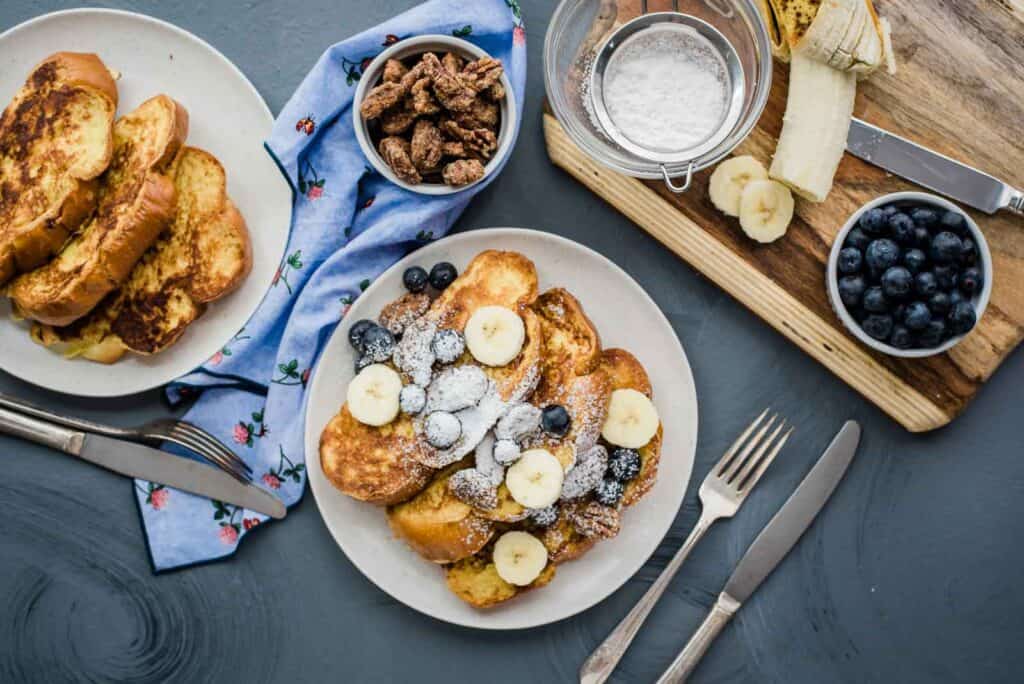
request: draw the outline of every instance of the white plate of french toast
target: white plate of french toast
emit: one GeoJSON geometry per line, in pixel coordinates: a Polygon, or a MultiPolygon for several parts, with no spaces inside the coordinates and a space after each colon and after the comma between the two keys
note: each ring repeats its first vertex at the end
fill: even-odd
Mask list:
{"type": "Polygon", "coordinates": [[[567,239],[536,231],[498,227],[456,235],[420,248],[387,271],[353,304],[321,355],[307,394],[306,453],[310,484],[326,525],[348,558],[385,592],[418,611],[452,623],[486,629],[527,628],[563,619],[596,604],[628,580],[655,550],[675,518],[685,494],[694,458],[698,426],[695,387],[686,355],[665,316],[636,282],[604,257],[567,239]]]}
{"type": "Polygon", "coordinates": [[[179,28],[143,15],[98,8],[46,14],[0,34],[0,100],[5,108],[0,119],[0,293],[0,369],[39,386],[81,396],[122,396],[158,387],[204,363],[238,332],[263,298],[283,254],[290,223],[291,189],[262,146],[274,120],[262,97],[239,70],[211,46],[179,28]]]}

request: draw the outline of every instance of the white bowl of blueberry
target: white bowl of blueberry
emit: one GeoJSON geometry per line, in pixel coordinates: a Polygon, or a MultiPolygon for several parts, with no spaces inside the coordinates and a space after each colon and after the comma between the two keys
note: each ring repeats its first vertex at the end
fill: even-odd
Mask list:
{"type": "Polygon", "coordinates": [[[991,253],[978,225],[953,203],[933,195],[917,192],[901,192],[880,197],[861,208],[847,221],[833,244],[827,268],[828,293],[833,308],[850,332],[871,348],[897,357],[920,358],[942,353],[953,347],[976,326],[989,301],[992,279],[991,253]]]}

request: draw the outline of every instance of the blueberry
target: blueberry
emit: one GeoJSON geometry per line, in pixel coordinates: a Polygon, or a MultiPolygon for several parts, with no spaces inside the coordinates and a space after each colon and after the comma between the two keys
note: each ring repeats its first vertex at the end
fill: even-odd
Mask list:
{"type": "Polygon", "coordinates": [[[956,266],[951,264],[941,264],[934,267],[933,272],[940,288],[948,291],[957,287],[959,276],[958,270],[956,266]]]}
{"type": "Polygon", "coordinates": [[[959,286],[963,293],[969,297],[974,295],[982,289],[983,283],[983,277],[980,269],[973,267],[969,267],[960,274],[959,281],[959,286]]]}
{"type": "Polygon", "coordinates": [[[621,482],[611,479],[604,479],[598,486],[595,491],[595,497],[600,504],[610,507],[614,507],[618,505],[624,493],[624,486],[621,482]]]}
{"type": "Polygon", "coordinates": [[[968,266],[975,264],[978,258],[978,252],[977,247],[973,239],[969,237],[962,239],[961,246],[961,250],[959,258],[960,263],[968,266]]]}
{"type": "Polygon", "coordinates": [[[900,211],[899,207],[895,205],[887,205],[881,209],[884,217],[887,218],[891,216],[900,211]]]}
{"type": "Polygon", "coordinates": [[[950,306],[951,308],[960,302],[967,300],[961,291],[957,289],[952,289],[949,293],[950,306]]]}
{"type": "Polygon", "coordinates": [[[877,286],[873,286],[866,289],[863,296],[863,308],[867,311],[873,313],[883,313],[888,312],[890,307],[881,287],[877,286]]]}
{"type": "Polygon", "coordinates": [[[902,259],[902,263],[911,273],[915,275],[922,271],[927,262],[927,255],[920,249],[914,248],[904,252],[902,259]]]}
{"type": "Polygon", "coordinates": [[[356,359],[354,366],[355,372],[357,374],[366,367],[375,363],[372,358],[362,355],[356,359]]]}
{"type": "Polygon", "coordinates": [[[391,356],[395,346],[395,336],[387,329],[378,325],[373,325],[363,334],[362,341],[363,354],[371,359],[376,363],[386,362],[391,356]]]}
{"type": "Polygon", "coordinates": [[[544,508],[536,509],[531,509],[529,516],[533,523],[540,527],[549,527],[557,521],[559,513],[556,506],[552,505],[544,508]]]}
{"type": "Polygon", "coordinates": [[[883,274],[881,280],[881,287],[886,297],[897,300],[905,297],[910,294],[914,282],[914,278],[906,267],[899,266],[895,266],[886,270],[883,274]]]}
{"type": "Polygon", "coordinates": [[[917,338],[917,342],[920,347],[929,348],[939,346],[947,337],[947,328],[945,323],[941,320],[937,319],[933,319],[923,331],[918,334],[917,338]]]}
{"type": "Polygon", "coordinates": [[[403,283],[408,291],[416,293],[422,292],[427,286],[429,277],[427,271],[423,268],[419,266],[414,266],[405,270],[403,274],[403,283]]]}
{"type": "Polygon", "coordinates": [[[918,207],[912,211],[910,216],[916,225],[926,229],[933,227],[938,221],[938,215],[933,209],[924,207],[918,207]]]}
{"type": "Polygon", "coordinates": [[[549,405],[543,409],[541,416],[541,425],[544,431],[555,436],[561,437],[566,434],[570,426],[571,420],[568,412],[562,405],[549,405]]]}
{"type": "Polygon", "coordinates": [[[458,275],[456,268],[451,263],[445,262],[441,262],[432,266],[428,279],[431,286],[436,290],[441,291],[445,289],[455,280],[458,275]]]}
{"type": "Polygon", "coordinates": [[[862,251],[866,249],[872,239],[865,231],[858,226],[854,226],[849,232],[844,243],[844,247],[852,247],[862,251]]]}
{"type": "Polygon", "coordinates": [[[898,349],[907,349],[912,346],[913,340],[911,333],[906,327],[897,324],[893,329],[889,339],[889,344],[898,349]]]}
{"type": "Polygon", "coordinates": [[[929,255],[933,262],[940,264],[948,264],[957,260],[962,250],[962,242],[956,234],[948,231],[944,231],[936,235],[932,240],[929,252],[929,255]]]}
{"type": "Polygon", "coordinates": [[[904,319],[904,323],[907,328],[913,331],[917,331],[924,330],[932,320],[931,312],[928,306],[924,303],[920,301],[915,301],[908,305],[904,319]]]}
{"type": "Polygon", "coordinates": [[[838,289],[840,298],[844,304],[848,309],[859,306],[866,287],[865,279],[859,275],[841,277],[838,282],[838,289]]]}
{"type": "Polygon", "coordinates": [[[950,231],[958,235],[962,235],[966,234],[968,230],[966,221],[963,215],[958,212],[952,211],[947,211],[942,216],[939,222],[940,230],[946,231],[950,231]]]}
{"type": "Polygon", "coordinates": [[[614,479],[624,483],[628,482],[636,478],[640,471],[641,467],[641,461],[639,453],[635,449],[621,448],[616,448],[610,455],[608,463],[608,472],[614,479]]]}
{"type": "Polygon", "coordinates": [[[374,321],[366,319],[362,319],[353,324],[349,330],[348,336],[350,344],[358,351],[362,351],[362,343],[363,337],[368,330],[378,325],[374,321]]]}
{"type": "Polygon", "coordinates": [[[901,324],[905,318],[907,310],[907,303],[899,303],[892,309],[891,314],[895,324],[901,324]]]}
{"type": "Polygon", "coordinates": [[[889,235],[899,244],[911,244],[914,238],[915,224],[913,220],[904,213],[899,212],[888,218],[889,235]]]}
{"type": "Polygon", "coordinates": [[[862,252],[858,249],[851,247],[847,247],[840,250],[838,257],[837,264],[838,271],[843,274],[853,274],[859,272],[862,266],[863,260],[862,252]]]}
{"type": "Polygon", "coordinates": [[[939,284],[936,276],[933,272],[927,271],[916,274],[914,281],[914,289],[919,295],[925,298],[929,297],[939,290],[939,284]]]}
{"type": "Polygon", "coordinates": [[[431,341],[430,348],[438,362],[442,364],[450,364],[455,362],[463,353],[465,349],[465,343],[463,334],[453,329],[444,328],[438,331],[431,341]]]}
{"type": "Polygon", "coordinates": [[[900,250],[897,244],[893,241],[886,238],[882,238],[873,241],[868,247],[865,253],[865,260],[870,273],[876,277],[880,277],[883,272],[898,263],[900,255],[900,250]]]}
{"type": "Polygon", "coordinates": [[[966,301],[962,301],[953,306],[947,318],[950,328],[950,332],[954,335],[963,335],[970,331],[975,325],[977,321],[977,315],[972,305],[966,301]]]}
{"type": "Polygon", "coordinates": [[[414,415],[418,414],[424,409],[426,402],[426,392],[422,387],[412,384],[403,386],[400,392],[399,397],[400,407],[403,412],[409,415],[414,415]]]}
{"type": "Polygon", "coordinates": [[[884,214],[882,209],[874,208],[863,213],[858,220],[858,224],[866,233],[876,236],[881,234],[885,228],[886,220],[886,214],[884,214]]]}
{"type": "Polygon", "coordinates": [[[928,307],[934,315],[941,317],[946,315],[951,310],[952,306],[951,298],[949,294],[940,291],[932,295],[928,300],[928,307]]]}
{"type": "Polygon", "coordinates": [[[885,341],[891,334],[893,327],[893,320],[890,315],[874,314],[869,316],[863,321],[862,326],[863,330],[871,337],[880,341],[885,341]]]}
{"type": "Polygon", "coordinates": [[[914,245],[919,248],[927,249],[929,247],[932,238],[931,233],[928,229],[917,225],[914,230],[914,245]]]}

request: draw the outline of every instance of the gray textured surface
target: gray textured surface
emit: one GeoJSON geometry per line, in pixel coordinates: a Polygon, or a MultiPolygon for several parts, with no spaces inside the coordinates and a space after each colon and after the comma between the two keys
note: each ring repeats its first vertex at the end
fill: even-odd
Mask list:
{"type": "MultiPolygon", "coordinates": [[[[539,126],[542,85],[540,58],[544,29],[555,2],[525,0],[530,69],[524,132],[504,175],[477,199],[458,226],[523,225],[563,234],[603,252],[631,273],[663,307],[684,343],[696,376],[702,417],[695,477],[701,478],[739,428],[767,403],[776,406],[799,426],[795,440],[736,519],[713,530],[686,565],[616,674],[618,681],[650,681],[667,665],[700,619],[743,551],[847,417],[862,421],[866,435],[859,455],[825,514],[720,638],[695,676],[696,682],[1013,682],[1024,678],[1024,589],[1019,580],[1024,557],[1024,443],[1020,394],[1024,355],[1015,353],[957,423],[932,435],[911,436],[631,224],[547,162],[539,126]]],[[[284,524],[270,525],[244,545],[234,560],[154,578],[149,569],[128,482],[57,454],[0,437],[0,681],[183,681],[570,681],[583,658],[638,598],[697,519],[696,487],[692,485],[673,531],[639,575],[602,604],[576,618],[530,632],[491,634],[447,626],[396,604],[357,572],[333,543],[308,495],[284,524]]],[[[102,4],[139,10],[174,22],[210,41],[239,65],[277,112],[324,47],[412,5],[408,0],[196,3],[153,0],[102,4]]],[[[165,413],[157,393],[106,403],[48,395],[0,374],[0,389],[81,415],[126,423],[165,413]]],[[[0,5],[0,29],[74,2],[5,0],[0,5]]]]}

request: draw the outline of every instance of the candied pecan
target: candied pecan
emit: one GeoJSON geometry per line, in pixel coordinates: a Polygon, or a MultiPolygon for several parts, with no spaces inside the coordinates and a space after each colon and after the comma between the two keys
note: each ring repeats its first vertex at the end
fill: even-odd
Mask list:
{"type": "Polygon", "coordinates": [[[360,112],[363,118],[369,120],[377,118],[385,111],[398,104],[408,91],[399,84],[393,83],[382,83],[369,91],[360,106],[360,112]]]}
{"type": "Polygon", "coordinates": [[[479,160],[473,159],[460,159],[447,164],[444,168],[442,174],[445,183],[452,186],[463,186],[474,182],[483,177],[485,173],[485,169],[483,165],[479,160]]]}
{"type": "Polygon", "coordinates": [[[384,160],[401,180],[411,184],[418,184],[423,180],[411,161],[410,154],[410,143],[399,137],[392,136],[381,139],[379,146],[379,151],[384,160]]]}
{"type": "Polygon", "coordinates": [[[409,70],[400,60],[394,59],[389,59],[385,64],[382,80],[385,82],[393,82],[400,83],[403,77],[409,70]]]}
{"type": "Polygon", "coordinates": [[[464,158],[469,156],[464,144],[460,141],[445,141],[442,145],[442,152],[445,157],[464,158]]]}
{"type": "Polygon", "coordinates": [[[503,70],[501,62],[490,57],[483,57],[466,65],[461,73],[462,80],[477,93],[484,91],[500,80],[503,70]]]}
{"type": "Polygon", "coordinates": [[[433,56],[432,53],[427,53],[421,61],[416,64],[407,72],[402,77],[400,84],[408,93],[415,83],[424,77],[429,75],[428,72],[426,56],[432,56],[436,62],[436,56],[433,56]]]}
{"type": "Polygon", "coordinates": [[[442,65],[451,73],[459,73],[463,68],[465,64],[465,60],[460,56],[452,52],[447,52],[441,60],[442,65]]]}
{"type": "Polygon", "coordinates": [[[417,115],[424,116],[431,116],[440,113],[441,109],[430,90],[431,79],[426,76],[415,83],[411,90],[411,105],[412,109],[417,115]]]}
{"type": "Polygon", "coordinates": [[[411,158],[416,168],[421,172],[428,172],[436,169],[442,158],[443,140],[440,131],[433,122],[425,119],[421,119],[416,122],[411,141],[411,158]]]}
{"type": "Polygon", "coordinates": [[[496,104],[478,99],[473,102],[471,107],[468,111],[464,112],[453,113],[452,117],[462,128],[477,129],[489,129],[493,130],[497,129],[499,118],[499,109],[496,104]]]}
{"type": "Polygon", "coordinates": [[[500,81],[497,81],[488,88],[484,90],[481,94],[492,102],[499,102],[505,98],[506,94],[504,87],[500,81]]]}
{"type": "Polygon", "coordinates": [[[416,120],[417,113],[405,107],[397,107],[392,109],[385,111],[380,118],[381,122],[381,129],[385,135],[397,135],[408,131],[416,120]]]}
{"type": "Polygon", "coordinates": [[[438,100],[443,107],[451,111],[465,111],[469,109],[476,96],[475,91],[465,82],[460,74],[454,74],[448,71],[432,53],[427,53],[421,63],[425,65],[425,73],[432,79],[434,92],[438,100]]]}
{"type": "Polygon", "coordinates": [[[440,126],[443,133],[453,140],[463,142],[467,150],[488,157],[497,148],[497,140],[494,132],[484,129],[470,129],[461,127],[458,123],[450,119],[445,119],[440,122],[440,126]]]}
{"type": "Polygon", "coordinates": [[[430,306],[431,300],[429,295],[425,292],[417,293],[408,292],[384,307],[381,311],[378,320],[381,325],[396,335],[401,335],[409,324],[424,314],[430,306]]]}
{"type": "Polygon", "coordinates": [[[590,501],[584,504],[578,504],[569,508],[567,516],[573,528],[580,534],[586,537],[598,537],[607,539],[617,535],[620,527],[620,520],[619,511],[615,508],[604,506],[595,501],[590,501]]]}

